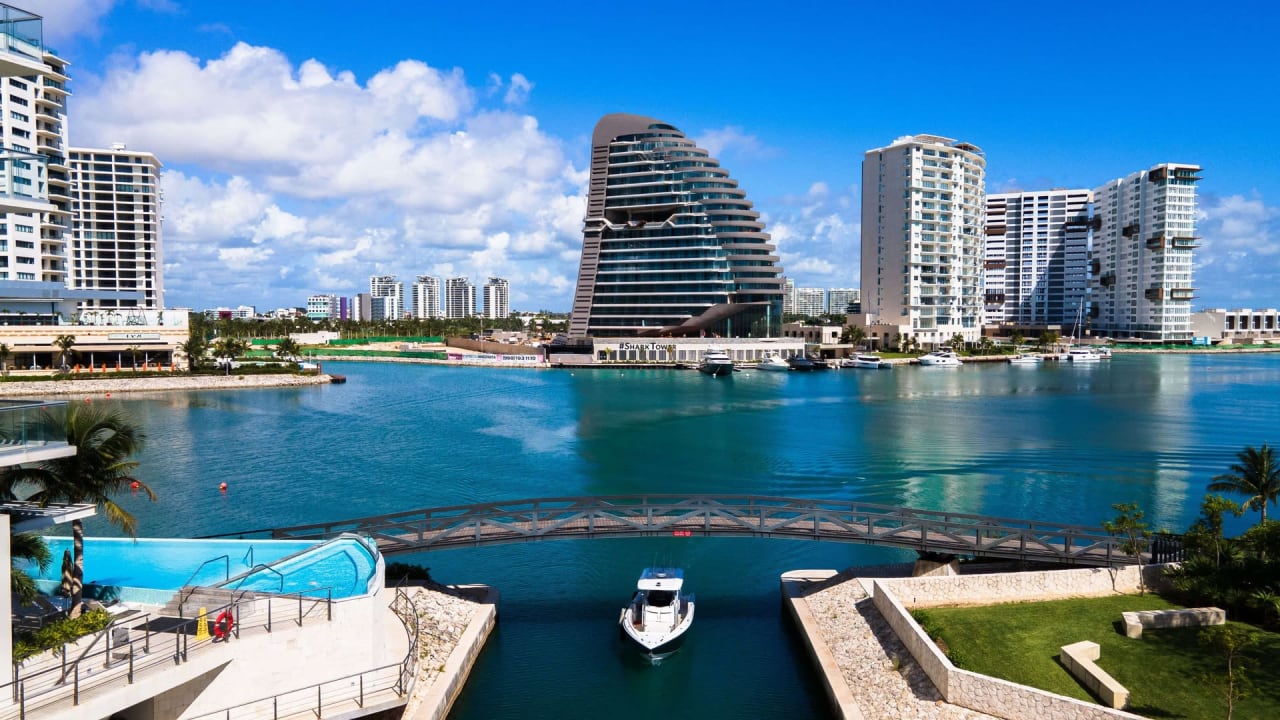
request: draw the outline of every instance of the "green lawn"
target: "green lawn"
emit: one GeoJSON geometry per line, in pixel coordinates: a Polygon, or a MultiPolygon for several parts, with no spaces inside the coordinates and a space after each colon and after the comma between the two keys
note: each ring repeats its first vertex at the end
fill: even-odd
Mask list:
{"type": "MultiPolygon", "coordinates": [[[[1226,662],[1198,642],[1198,629],[1147,631],[1137,640],[1126,638],[1119,624],[1122,611],[1177,608],[1156,595],[1123,596],[965,608],[928,609],[914,613],[928,632],[945,645],[953,662],[962,668],[1084,700],[1097,701],[1057,662],[1060,646],[1083,640],[1098,642],[1102,654],[1098,664],[1131,692],[1129,711],[1154,718],[1218,719],[1226,717],[1225,702],[1220,694],[1199,681],[1205,673],[1222,675],[1226,662]]],[[[1280,634],[1248,628],[1256,632],[1258,642],[1246,654],[1245,662],[1256,689],[1236,706],[1234,718],[1280,718],[1280,634]]]]}

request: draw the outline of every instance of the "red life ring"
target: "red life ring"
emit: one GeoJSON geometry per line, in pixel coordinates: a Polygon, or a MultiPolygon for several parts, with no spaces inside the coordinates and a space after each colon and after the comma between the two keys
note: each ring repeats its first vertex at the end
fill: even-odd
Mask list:
{"type": "Polygon", "coordinates": [[[234,619],[229,609],[219,614],[215,621],[213,629],[213,635],[216,640],[224,640],[229,636],[234,625],[234,619]]]}

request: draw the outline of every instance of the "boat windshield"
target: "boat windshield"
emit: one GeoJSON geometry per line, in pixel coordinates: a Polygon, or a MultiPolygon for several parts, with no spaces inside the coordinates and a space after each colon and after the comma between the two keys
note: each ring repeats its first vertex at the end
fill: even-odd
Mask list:
{"type": "Polygon", "coordinates": [[[675,593],[671,591],[659,590],[653,590],[648,593],[648,599],[647,604],[654,607],[665,607],[671,605],[675,597],[675,593]]]}

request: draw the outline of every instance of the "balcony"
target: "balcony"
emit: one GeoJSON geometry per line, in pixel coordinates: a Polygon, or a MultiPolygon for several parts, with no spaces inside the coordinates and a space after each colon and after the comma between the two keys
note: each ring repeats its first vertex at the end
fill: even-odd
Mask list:
{"type": "Polygon", "coordinates": [[[1170,246],[1175,249],[1193,249],[1199,247],[1199,243],[1197,241],[1201,238],[1198,236],[1183,236],[1181,237],[1173,237],[1170,242],[1170,246]]]}
{"type": "Polygon", "coordinates": [[[39,182],[46,174],[47,159],[42,155],[5,148],[0,148],[0,179],[4,189],[0,191],[0,212],[49,212],[55,210],[55,206],[47,200],[47,196],[41,197],[34,194],[39,182]]]}
{"type": "Polygon", "coordinates": [[[1113,287],[1116,283],[1116,274],[1113,272],[1109,272],[1104,274],[1099,278],[1099,282],[1102,287],[1113,287]]]}
{"type": "Polygon", "coordinates": [[[1147,249],[1156,250],[1163,250],[1166,245],[1164,235],[1155,235],[1147,239],[1146,244],[1147,249]]]}
{"type": "Polygon", "coordinates": [[[75,455],[76,449],[67,443],[63,428],[55,423],[40,422],[50,410],[66,408],[67,401],[0,400],[0,467],[37,462],[75,455]]]}
{"type": "Polygon", "coordinates": [[[43,75],[47,69],[42,59],[44,53],[43,40],[42,17],[8,5],[0,4],[0,76],[20,76],[43,75]]]}
{"type": "Polygon", "coordinates": [[[1144,292],[1145,299],[1160,303],[1164,298],[1164,290],[1161,286],[1148,287],[1144,292]]]}
{"type": "Polygon", "coordinates": [[[1169,299],[1175,301],[1191,301],[1194,297],[1195,288],[1174,288],[1169,291],[1169,299]]]}
{"type": "Polygon", "coordinates": [[[1122,230],[1122,236],[1127,238],[1138,234],[1140,228],[1138,223],[1132,223],[1125,226],[1122,230]]]}

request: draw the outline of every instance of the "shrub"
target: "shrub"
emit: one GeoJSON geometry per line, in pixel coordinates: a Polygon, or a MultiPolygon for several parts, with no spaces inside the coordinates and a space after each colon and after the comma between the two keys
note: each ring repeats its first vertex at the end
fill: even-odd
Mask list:
{"type": "Polygon", "coordinates": [[[76,640],[87,635],[101,631],[111,623],[111,616],[105,609],[93,609],[74,619],[66,619],[55,622],[25,637],[20,637],[13,645],[13,661],[18,662],[44,651],[76,640]]]}

